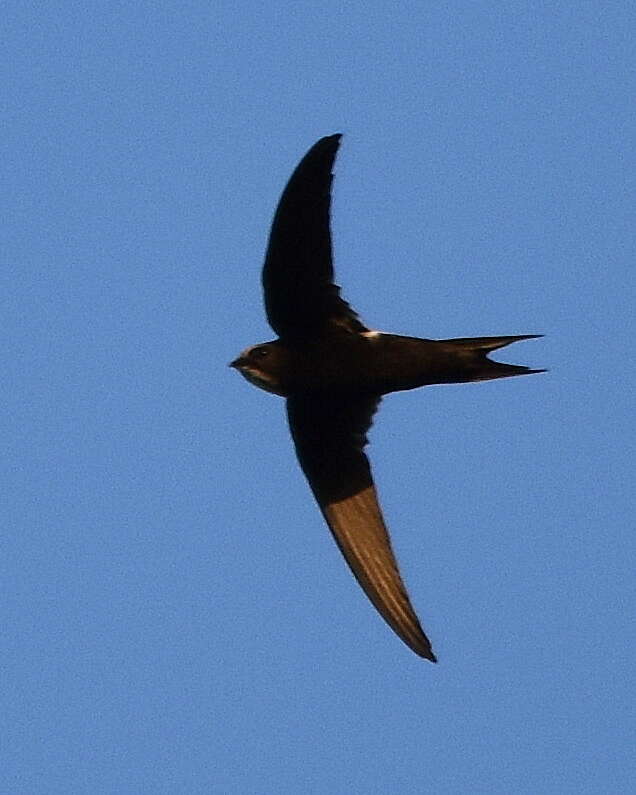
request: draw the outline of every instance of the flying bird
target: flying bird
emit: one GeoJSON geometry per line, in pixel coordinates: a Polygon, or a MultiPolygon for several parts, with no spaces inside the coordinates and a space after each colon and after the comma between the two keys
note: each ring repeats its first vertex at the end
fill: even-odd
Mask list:
{"type": "Polygon", "coordinates": [[[266,316],[278,339],[247,348],[231,363],[251,384],[286,398],[288,421],[298,460],[339,549],[364,592],[390,627],[418,655],[436,663],[435,655],[406,592],[379,505],[368,458],[364,452],[369,428],[383,394],[435,384],[472,382],[542,372],[522,366],[499,363],[488,358],[489,353],[517,341],[542,336],[535,334],[432,340],[383,333],[368,329],[340,294],[340,289],[334,282],[330,220],[332,168],[342,135],[336,134],[320,139],[306,154],[293,173],[280,198],[271,229],[262,276],[266,316]]]}

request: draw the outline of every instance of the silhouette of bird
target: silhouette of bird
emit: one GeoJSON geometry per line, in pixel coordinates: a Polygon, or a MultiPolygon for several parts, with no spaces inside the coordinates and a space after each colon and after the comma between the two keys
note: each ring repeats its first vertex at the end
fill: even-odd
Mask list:
{"type": "Polygon", "coordinates": [[[416,654],[435,663],[436,657],[418,619],[401,577],[377,498],[368,458],[364,451],[372,418],[384,394],[433,384],[481,381],[545,371],[492,361],[487,354],[514,342],[539,337],[534,334],[434,340],[406,337],[369,330],[340,295],[340,289],[334,282],[330,221],[332,167],[342,135],[337,134],[320,139],[301,160],[282,193],[272,225],[262,276],[267,319],[279,338],[247,348],[230,364],[254,385],[286,398],[288,421],[299,462],[335,540],[356,579],[385,621],[416,654]]]}

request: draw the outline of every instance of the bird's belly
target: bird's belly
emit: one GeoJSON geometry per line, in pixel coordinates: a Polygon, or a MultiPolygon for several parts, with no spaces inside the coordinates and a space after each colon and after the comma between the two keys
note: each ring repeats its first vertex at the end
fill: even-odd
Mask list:
{"type": "Polygon", "coordinates": [[[445,378],[444,370],[446,366],[440,344],[436,341],[382,334],[375,337],[360,336],[352,342],[313,351],[310,356],[304,357],[296,370],[294,387],[304,390],[339,390],[379,394],[416,388],[424,385],[443,382],[445,378]]]}

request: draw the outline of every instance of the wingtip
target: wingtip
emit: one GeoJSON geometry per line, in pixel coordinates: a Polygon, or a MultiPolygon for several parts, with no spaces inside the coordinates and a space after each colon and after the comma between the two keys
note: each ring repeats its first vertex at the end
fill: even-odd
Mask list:
{"type": "Polygon", "coordinates": [[[311,148],[307,152],[299,167],[308,159],[315,160],[325,156],[335,158],[340,145],[340,141],[342,137],[342,133],[335,133],[335,134],[324,136],[317,140],[311,148]]]}
{"type": "Polygon", "coordinates": [[[319,141],[328,144],[334,144],[338,147],[343,136],[343,134],[339,132],[324,137],[319,141]]]}
{"type": "Polygon", "coordinates": [[[433,651],[431,645],[426,636],[422,634],[422,637],[416,642],[408,642],[402,635],[402,638],[412,650],[420,657],[433,663],[437,663],[438,659],[436,655],[433,651]]]}
{"type": "Polygon", "coordinates": [[[437,663],[438,659],[436,655],[433,651],[430,643],[427,643],[426,647],[416,650],[419,655],[423,658],[433,663],[437,663]]]}

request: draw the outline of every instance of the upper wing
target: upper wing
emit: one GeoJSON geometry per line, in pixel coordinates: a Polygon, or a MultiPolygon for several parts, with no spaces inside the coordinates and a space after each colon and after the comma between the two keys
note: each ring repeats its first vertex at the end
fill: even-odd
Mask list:
{"type": "Polygon", "coordinates": [[[326,324],[334,324],[348,331],[365,331],[366,329],[349,306],[339,295],[339,287],[333,283],[332,250],[330,228],[330,212],[332,175],[331,171],[341,136],[337,134],[319,140],[306,154],[293,173],[283,192],[273,221],[262,275],[266,312],[269,323],[278,335],[288,339],[308,337],[320,332],[326,324]]]}
{"type": "Polygon", "coordinates": [[[378,502],[368,459],[362,450],[367,442],[366,433],[381,398],[352,396],[350,400],[323,396],[292,396],[287,402],[289,424],[299,461],[334,537],[350,568],[364,591],[385,620],[402,640],[417,654],[435,662],[436,657],[414,611],[401,578],[378,502]]]}

